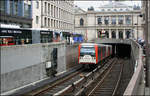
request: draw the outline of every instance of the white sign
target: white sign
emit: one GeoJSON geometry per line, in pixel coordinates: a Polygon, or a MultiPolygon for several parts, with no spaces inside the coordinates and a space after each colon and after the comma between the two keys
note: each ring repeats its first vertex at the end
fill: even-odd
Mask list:
{"type": "Polygon", "coordinates": [[[51,62],[46,62],[46,68],[51,68],[51,62]]]}

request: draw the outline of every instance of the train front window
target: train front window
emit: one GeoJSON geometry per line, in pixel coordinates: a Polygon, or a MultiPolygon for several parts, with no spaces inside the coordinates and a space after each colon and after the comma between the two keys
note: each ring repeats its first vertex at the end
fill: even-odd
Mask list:
{"type": "Polygon", "coordinates": [[[93,47],[81,47],[80,52],[80,56],[88,55],[95,56],[95,48],[93,47]]]}

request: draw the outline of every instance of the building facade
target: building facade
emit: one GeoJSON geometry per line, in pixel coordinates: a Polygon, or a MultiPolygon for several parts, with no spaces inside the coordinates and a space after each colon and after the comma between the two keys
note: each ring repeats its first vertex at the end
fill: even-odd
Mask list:
{"type": "Polygon", "coordinates": [[[100,8],[94,8],[96,9],[92,8],[94,7],[88,8],[88,11],[85,11],[80,8],[76,7],[75,10],[75,32],[82,33],[85,37],[85,39],[90,40],[97,38],[108,38],[125,39],[131,38],[135,39],[139,38],[143,38],[143,29],[141,25],[141,22],[142,18],[140,17],[141,11],[140,7],[138,6],[133,6],[135,7],[129,6],[128,6],[120,2],[114,1],[115,2],[110,1],[109,3],[103,6],[98,7],[100,8]]]}
{"type": "MultiPolygon", "coordinates": [[[[142,20],[143,21],[142,24],[143,24],[143,28],[146,29],[144,28],[146,24],[146,10],[145,10],[146,9],[146,4],[148,4],[148,8],[147,9],[148,10],[148,26],[150,26],[150,1],[148,0],[148,1],[144,1],[144,0],[142,1],[142,14],[143,16],[142,16],[143,17],[142,20]]],[[[148,27],[148,41],[150,45],[150,27],[148,27]]],[[[145,31],[145,30],[144,31],[145,31]]]]}
{"type": "Polygon", "coordinates": [[[57,0],[49,0],[51,1],[46,0],[42,1],[43,0],[34,0],[33,3],[33,20],[32,25],[33,23],[33,28],[45,28],[53,31],[60,32],[62,31],[67,32],[73,32],[74,30],[74,16],[73,12],[74,2],[73,0],[61,0],[63,1],[57,0]]]}
{"type": "Polygon", "coordinates": [[[0,0],[0,23],[5,24],[17,25],[23,28],[31,28],[32,26],[32,0],[0,0]]]}

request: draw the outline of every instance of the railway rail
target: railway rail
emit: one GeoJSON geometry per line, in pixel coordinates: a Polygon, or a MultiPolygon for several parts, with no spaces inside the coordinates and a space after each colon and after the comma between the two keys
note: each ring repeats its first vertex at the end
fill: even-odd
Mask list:
{"type": "MultiPolygon", "coordinates": [[[[81,70],[70,75],[62,79],[57,81],[52,84],[46,86],[46,87],[35,90],[34,91],[27,94],[24,96],[29,95],[33,96],[48,95],[50,96],[55,95],[59,95],[65,93],[66,95],[66,92],[70,91],[72,93],[74,91],[75,91],[77,85],[82,82],[83,83],[87,82],[86,81],[86,76],[90,75],[88,74],[92,75],[97,69],[96,69],[91,72],[83,71],[83,69],[81,69],[81,70]]],[[[99,69],[108,66],[106,63],[111,62],[115,59],[112,59],[107,62],[105,62],[101,65],[105,65],[103,66],[98,66],[99,69]]]]}
{"type": "Polygon", "coordinates": [[[122,72],[123,68],[123,62],[124,64],[123,60],[119,60],[116,64],[113,65],[110,69],[105,75],[99,82],[97,80],[98,84],[95,86],[94,86],[93,90],[90,91],[87,96],[98,96],[98,95],[102,96],[105,95],[103,96],[107,95],[108,96],[115,95],[116,92],[120,81],[121,79],[122,72]]]}

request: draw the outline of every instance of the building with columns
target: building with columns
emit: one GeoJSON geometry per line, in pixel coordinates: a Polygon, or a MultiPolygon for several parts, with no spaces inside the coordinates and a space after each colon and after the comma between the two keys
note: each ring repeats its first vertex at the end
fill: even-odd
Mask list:
{"type": "Polygon", "coordinates": [[[93,8],[93,7],[87,9],[89,10],[85,11],[80,8],[76,6],[75,9],[75,32],[79,33],[84,35],[86,40],[92,40],[96,38],[107,38],[126,39],[131,38],[135,39],[139,38],[143,38],[143,29],[141,25],[141,22],[142,18],[140,17],[141,11],[140,7],[138,6],[128,6],[124,4],[121,2],[114,1],[110,1],[109,3],[103,6],[101,6],[97,8],[93,8]]]}
{"type": "Polygon", "coordinates": [[[31,28],[32,26],[32,0],[0,0],[0,23],[4,24],[15,25],[19,26],[23,28],[31,28]]]}
{"type": "Polygon", "coordinates": [[[57,0],[34,0],[33,3],[33,20],[32,25],[33,23],[33,28],[44,28],[48,29],[52,31],[59,32],[73,32],[74,30],[74,15],[73,11],[74,5],[74,1],[72,0],[61,0],[63,1],[57,0]]]}

